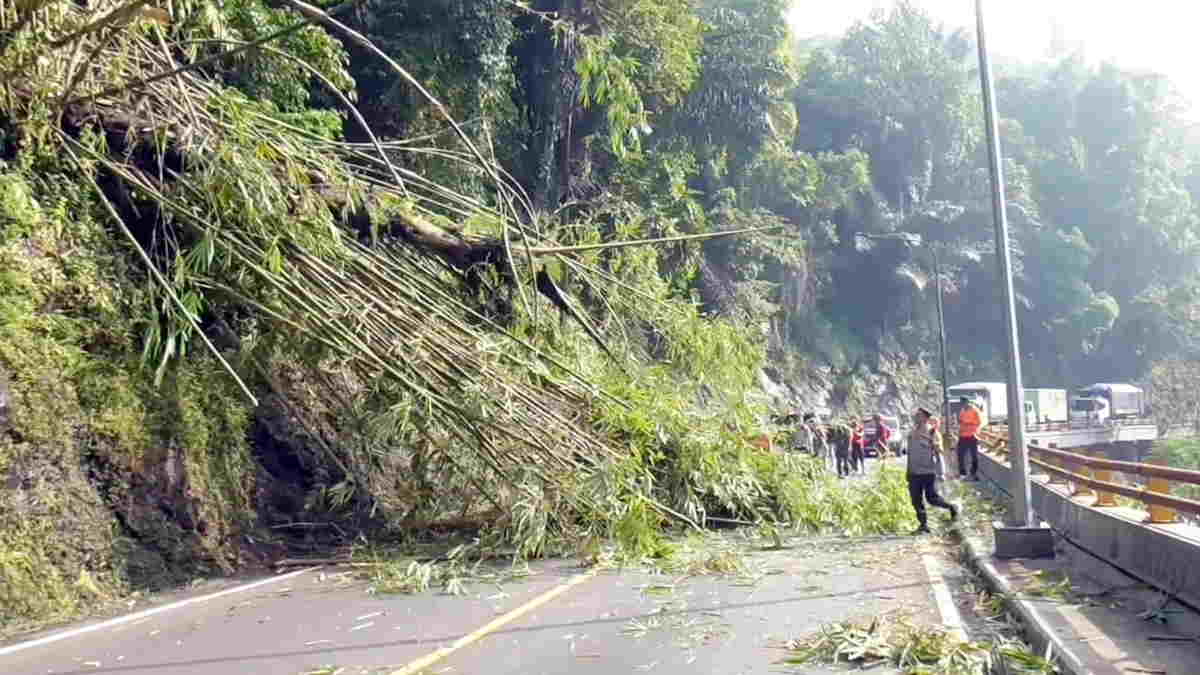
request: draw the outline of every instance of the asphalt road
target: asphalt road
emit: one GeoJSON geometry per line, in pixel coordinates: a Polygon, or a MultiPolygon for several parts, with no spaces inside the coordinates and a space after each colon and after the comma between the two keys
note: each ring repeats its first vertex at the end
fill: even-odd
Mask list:
{"type": "MultiPolygon", "coordinates": [[[[829,621],[903,611],[921,621],[941,622],[920,557],[932,540],[896,537],[864,539],[801,539],[785,550],[747,553],[748,575],[677,578],[640,570],[608,570],[573,585],[543,605],[491,631],[418,672],[543,675],[602,673],[779,673],[780,645],[829,621]]],[[[566,560],[537,565],[534,576],[496,586],[468,584],[469,593],[458,597],[433,592],[410,595],[376,595],[348,572],[318,571],[0,656],[0,672],[10,675],[97,673],[161,673],[165,675],[298,674],[312,672],[393,673],[575,578],[582,571],[566,560]]]]}
{"type": "MultiPolygon", "coordinates": [[[[762,551],[730,534],[724,545],[738,545],[745,570],[737,574],[691,576],[656,573],[646,569],[606,570],[580,578],[585,571],[566,559],[535,564],[532,575],[500,584],[469,581],[462,596],[431,592],[407,595],[378,594],[352,570],[317,569],[240,591],[227,582],[193,594],[192,602],[150,616],[80,625],[47,634],[53,642],[0,644],[0,673],[15,675],[110,673],[181,675],[333,675],[430,675],[434,674],[541,675],[643,673],[736,675],[823,672],[780,664],[785,640],[806,634],[831,621],[901,613],[920,623],[944,623],[956,610],[938,606],[923,556],[944,554],[937,539],[925,537],[799,538],[781,550],[762,551]],[[194,597],[222,589],[225,595],[194,597]]],[[[946,558],[942,566],[954,575],[956,566],[946,558]]]]}
{"type": "Polygon", "coordinates": [[[502,589],[479,587],[463,597],[438,594],[388,595],[370,593],[368,583],[354,579],[353,572],[315,571],[242,593],[233,594],[117,626],[0,657],[0,672],[10,675],[81,673],[159,673],[174,675],[196,675],[244,673],[297,675],[328,663],[345,663],[393,670],[480,626],[496,616],[557,585],[573,572],[565,563],[551,563],[527,580],[506,584],[502,589]]]}
{"type": "Polygon", "coordinates": [[[822,623],[850,618],[867,618],[889,612],[903,612],[922,622],[938,623],[942,620],[932,598],[920,555],[924,542],[906,538],[807,541],[781,551],[759,553],[753,557],[751,578],[704,577],[676,580],[640,574],[608,574],[593,580],[560,602],[548,606],[477,643],[452,654],[430,672],[542,675],[642,673],[746,675],[779,672],[818,672],[781,668],[784,641],[815,630],[822,623]]]}

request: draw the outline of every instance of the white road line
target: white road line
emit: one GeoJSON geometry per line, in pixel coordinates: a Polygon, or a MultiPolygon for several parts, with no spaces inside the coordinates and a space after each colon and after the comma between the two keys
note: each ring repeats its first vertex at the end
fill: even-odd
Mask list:
{"type": "Polygon", "coordinates": [[[930,581],[935,601],[942,618],[942,623],[954,637],[962,641],[967,641],[967,635],[958,609],[954,602],[942,575],[940,562],[933,555],[925,554],[922,556],[927,575],[930,581]]]}
{"type": "Polygon", "coordinates": [[[159,614],[191,605],[205,602],[224,596],[242,592],[265,585],[296,577],[318,568],[310,567],[296,571],[245,584],[210,594],[180,601],[108,620],[88,626],[67,630],[40,638],[0,648],[1,656],[75,637],[89,633],[141,620],[159,614]]]}

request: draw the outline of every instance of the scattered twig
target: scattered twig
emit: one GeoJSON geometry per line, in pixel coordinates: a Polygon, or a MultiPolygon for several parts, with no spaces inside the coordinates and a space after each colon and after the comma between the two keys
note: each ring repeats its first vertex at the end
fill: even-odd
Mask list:
{"type": "Polygon", "coordinates": [[[687,241],[698,241],[736,236],[747,234],[764,232],[782,229],[785,225],[770,226],[740,229],[716,232],[645,239],[620,241],[583,245],[548,247],[530,247],[530,253],[536,255],[559,254],[598,250],[604,250],[635,246],[656,245],[668,243],[687,241]]]}
{"type": "Polygon", "coordinates": [[[349,558],[325,558],[303,559],[289,559],[278,560],[274,566],[279,567],[314,566],[333,565],[346,565],[356,562],[349,558]]]}
{"type": "Polygon", "coordinates": [[[1176,642],[1200,642],[1200,637],[1196,636],[1159,635],[1151,635],[1146,638],[1151,641],[1176,642]]]}

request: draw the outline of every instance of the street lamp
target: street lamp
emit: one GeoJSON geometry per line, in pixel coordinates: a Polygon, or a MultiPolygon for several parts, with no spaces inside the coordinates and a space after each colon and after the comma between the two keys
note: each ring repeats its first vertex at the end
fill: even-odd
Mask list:
{"type": "Polygon", "coordinates": [[[1005,558],[1025,557],[1030,558],[1054,556],[1054,534],[1047,524],[1034,520],[1026,445],[1022,382],[1012,274],[1009,258],[1008,231],[1005,209],[1004,188],[995,102],[992,91],[992,76],[986,46],[982,0],[975,0],[976,22],[983,106],[985,115],[992,194],[992,204],[998,265],[1001,277],[1006,325],[1008,378],[1007,387],[1009,414],[1008,422],[1010,458],[1010,492],[1012,500],[1007,523],[997,522],[993,524],[995,539],[995,556],[1005,558]]]}
{"type": "MultiPolygon", "coordinates": [[[[992,75],[986,44],[982,0],[975,0],[979,65],[992,192],[992,206],[998,267],[1001,281],[1006,322],[1008,423],[1009,443],[1011,463],[1011,492],[1013,500],[1009,514],[1008,523],[1013,528],[1034,528],[1028,461],[1026,450],[1022,382],[1012,275],[1009,257],[1009,240],[1005,206],[1004,187],[995,102],[992,89],[992,75]]],[[[997,554],[1001,547],[998,539],[997,554]]]]}
{"type": "MultiPolygon", "coordinates": [[[[944,431],[949,431],[949,406],[944,316],[940,268],[936,246],[929,246],[935,278],[935,288],[937,309],[942,398],[942,427],[944,431]]],[[[913,247],[919,246],[922,241],[919,234],[904,232],[881,234],[871,234],[859,232],[854,236],[871,240],[900,240],[913,247]]]]}

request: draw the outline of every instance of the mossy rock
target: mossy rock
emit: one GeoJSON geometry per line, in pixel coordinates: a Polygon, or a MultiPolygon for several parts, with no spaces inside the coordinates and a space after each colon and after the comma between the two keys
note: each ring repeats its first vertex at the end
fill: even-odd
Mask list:
{"type": "Polygon", "coordinates": [[[13,444],[10,438],[0,442],[0,451],[12,459],[0,493],[0,629],[43,621],[70,618],[88,606],[112,597],[124,588],[122,577],[111,566],[111,550],[116,523],[111,512],[80,466],[71,462],[62,450],[28,443],[13,444]]]}
{"type": "Polygon", "coordinates": [[[44,177],[35,182],[0,169],[0,633],[80,615],[132,588],[157,589],[200,572],[235,568],[239,536],[253,521],[255,468],[247,442],[249,406],[209,354],[193,354],[176,361],[158,386],[142,363],[138,337],[152,313],[142,274],[130,269],[128,254],[92,215],[96,203],[77,183],[44,177]]]}

